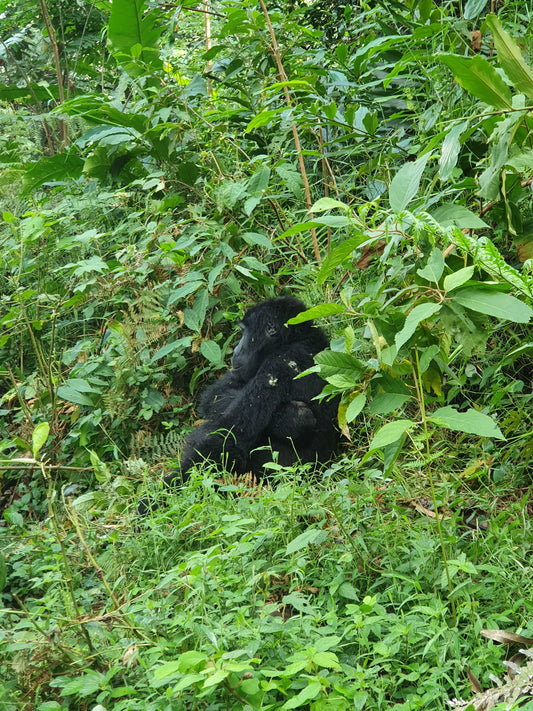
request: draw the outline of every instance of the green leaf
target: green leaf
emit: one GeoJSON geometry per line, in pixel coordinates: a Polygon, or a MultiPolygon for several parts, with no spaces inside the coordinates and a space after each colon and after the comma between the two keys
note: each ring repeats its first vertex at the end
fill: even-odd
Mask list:
{"type": "Polygon", "coordinates": [[[498,62],[505,72],[505,73],[516,89],[526,95],[529,99],[533,99],[533,70],[524,60],[518,44],[512,38],[503,28],[497,16],[489,14],[486,19],[486,23],[493,35],[494,42],[497,52],[497,56],[498,62]]]}
{"type": "Polygon", "coordinates": [[[139,60],[153,71],[161,71],[163,64],[159,54],[159,41],[163,26],[158,23],[160,13],[157,9],[146,10],[145,0],[112,0],[107,33],[111,50],[122,64],[130,76],[140,76],[146,73],[146,69],[135,60],[139,60]]]}
{"type": "Polygon", "coordinates": [[[461,286],[465,283],[471,279],[474,272],[475,266],[468,266],[446,276],[443,283],[444,289],[447,293],[461,286]]]}
{"type": "Polygon", "coordinates": [[[533,311],[529,306],[512,295],[485,288],[474,288],[462,289],[454,294],[454,300],[463,306],[474,311],[498,318],[503,320],[507,320],[518,323],[527,323],[533,315],[533,311]]]}
{"type": "Polygon", "coordinates": [[[7,569],[6,565],[5,556],[0,552],[0,593],[4,590],[7,580],[7,569]]]}
{"type": "Polygon", "coordinates": [[[312,681],[306,685],[297,695],[292,697],[280,707],[279,706],[280,711],[287,711],[304,706],[309,707],[308,703],[311,699],[315,699],[322,691],[322,686],[319,681],[312,681]]]}
{"type": "Polygon", "coordinates": [[[93,399],[71,386],[67,380],[67,383],[58,387],[57,394],[59,398],[77,404],[90,406],[94,405],[93,399]]]}
{"type": "Polygon", "coordinates": [[[289,555],[305,548],[311,544],[322,543],[327,537],[327,532],[320,529],[309,528],[290,542],[289,543],[286,548],[286,554],[289,555]]]}
{"type": "Polygon", "coordinates": [[[335,314],[342,313],[345,311],[345,307],[340,304],[325,303],[313,307],[302,312],[287,321],[288,324],[293,325],[305,322],[316,318],[325,317],[335,314]]]}
{"type": "Polygon", "coordinates": [[[430,155],[431,154],[427,153],[416,161],[404,164],[392,179],[389,190],[389,198],[392,209],[395,213],[399,213],[403,211],[418,192],[420,181],[430,155]]]}
{"type": "Polygon", "coordinates": [[[53,156],[41,158],[39,161],[26,167],[26,171],[23,177],[23,187],[22,194],[26,195],[45,183],[63,181],[69,178],[77,179],[81,176],[84,164],[84,161],[73,150],[63,153],[59,153],[53,156]]]}
{"type": "Polygon", "coordinates": [[[361,233],[360,235],[346,240],[332,249],[330,253],[323,262],[317,277],[317,284],[323,284],[330,275],[342,264],[348,259],[355,249],[368,239],[368,235],[361,233]]]}
{"type": "Polygon", "coordinates": [[[360,393],[350,401],[350,403],[346,411],[345,417],[347,423],[351,423],[359,415],[363,408],[366,403],[366,393],[360,393]]]}
{"type": "Polygon", "coordinates": [[[410,400],[410,395],[403,395],[399,393],[390,393],[379,393],[374,396],[369,406],[369,413],[373,415],[386,415],[395,411],[401,407],[406,402],[410,400]]]}
{"type": "Polygon", "coordinates": [[[382,449],[387,446],[399,440],[407,432],[415,426],[415,422],[407,419],[401,419],[386,424],[377,431],[370,443],[369,450],[371,452],[378,449],[382,449]]]}
{"type": "Polygon", "coordinates": [[[326,211],[332,209],[341,209],[347,211],[349,210],[349,205],[334,199],[326,197],[323,197],[316,201],[311,208],[310,212],[314,213],[326,211]]]}
{"type": "Polygon", "coordinates": [[[403,328],[395,335],[395,343],[398,351],[409,339],[414,334],[416,329],[420,322],[429,318],[439,311],[440,311],[442,305],[430,302],[417,305],[411,310],[406,319],[403,328]]]}
{"type": "Polygon", "coordinates": [[[34,459],[36,459],[39,452],[42,447],[46,442],[50,431],[50,427],[47,422],[43,422],[36,426],[33,432],[32,437],[32,451],[34,459]]]}
{"type": "Polygon", "coordinates": [[[426,418],[435,424],[452,430],[459,431],[484,437],[488,437],[504,440],[506,439],[499,428],[492,418],[473,409],[469,409],[465,412],[460,412],[450,406],[440,408],[426,418]]]}
{"type": "Polygon", "coordinates": [[[461,122],[453,124],[443,141],[441,149],[441,154],[439,160],[439,175],[442,182],[446,181],[451,177],[453,169],[455,168],[461,148],[461,136],[468,127],[468,121],[461,121],[461,122]]]}
{"type": "Polygon", "coordinates": [[[431,252],[425,267],[417,270],[417,274],[422,278],[429,282],[438,283],[444,270],[445,263],[443,254],[440,249],[434,248],[431,252]]]}
{"type": "Polygon", "coordinates": [[[461,87],[485,103],[498,109],[512,109],[512,95],[510,89],[496,70],[488,61],[479,55],[472,58],[466,58],[453,55],[441,55],[437,58],[450,68],[461,87]]]}
{"type": "Polygon", "coordinates": [[[353,387],[358,385],[363,372],[363,368],[359,360],[351,354],[335,352],[330,350],[325,350],[315,356],[315,360],[320,367],[319,373],[325,380],[333,376],[342,375],[347,383],[346,387],[353,387]]]}
{"type": "Polygon", "coordinates": [[[334,669],[340,670],[341,668],[337,655],[333,652],[329,651],[320,651],[313,655],[312,659],[314,663],[323,668],[334,669]]]}
{"type": "Polygon", "coordinates": [[[219,345],[215,342],[210,340],[211,341],[203,341],[200,346],[200,350],[202,354],[206,359],[212,363],[216,364],[220,364],[222,361],[222,352],[219,345]]]}
{"type": "Polygon", "coordinates": [[[487,4],[487,0],[467,0],[467,1],[464,7],[463,16],[466,20],[471,20],[475,18],[480,14],[487,4]]]}
{"type": "Polygon", "coordinates": [[[474,213],[464,206],[456,203],[448,203],[439,206],[430,212],[431,216],[441,225],[445,227],[454,225],[461,229],[486,229],[490,226],[474,213]]]}

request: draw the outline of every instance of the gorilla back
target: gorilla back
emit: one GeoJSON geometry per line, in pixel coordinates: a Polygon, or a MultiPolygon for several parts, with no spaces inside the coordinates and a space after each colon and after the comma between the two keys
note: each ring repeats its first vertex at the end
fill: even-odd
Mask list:
{"type": "Polygon", "coordinates": [[[206,390],[200,400],[199,411],[205,421],[186,438],[179,469],[165,479],[167,486],[184,482],[193,466],[207,460],[239,474],[251,472],[260,479],[265,475],[264,465],[273,459],[273,452],[278,452],[277,461],[286,467],[297,462],[325,462],[330,458],[338,441],[338,432],[336,428],[337,399],[320,402],[314,399],[322,390],[324,383],[318,375],[312,374],[294,380],[299,373],[313,366],[315,355],[329,345],[323,331],[309,322],[285,327],[285,322],[307,308],[295,297],[283,296],[262,302],[249,310],[240,324],[242,336],[233,353],[232,368],[206,390]]]}

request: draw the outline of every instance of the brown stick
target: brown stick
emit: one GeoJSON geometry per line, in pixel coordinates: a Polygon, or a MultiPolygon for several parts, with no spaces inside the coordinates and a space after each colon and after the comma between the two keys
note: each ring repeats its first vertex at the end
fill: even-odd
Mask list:
{"type": "MultiPolygon", "coordinates": [[[[300,171],[304,185],[305,194],[309,217],[311,218],[311,211],[312,203],[310,189],[304,162],[297,128],[294,121],[291,126],[294,142],[297,154],[300,171]]],[[[276,39],[275,33],[269,17],[268,11],[266,6],[264,0],[259,0],[270,34],[272,46],[272,52],[278,68],[278,73],[282,82],[287,82],[288,78],[284,69],[276,39]]],[[[315,257],[318,264],[322,262],[315,229],[310,229],[315,257]]],[[[290,94],[287,86],[283,86],[286,103],[290,107],[292,103],[290,94]]]]}

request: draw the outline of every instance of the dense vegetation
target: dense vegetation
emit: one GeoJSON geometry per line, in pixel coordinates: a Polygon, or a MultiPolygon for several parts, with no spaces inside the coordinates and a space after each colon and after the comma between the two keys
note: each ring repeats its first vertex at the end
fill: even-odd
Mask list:
{"type": "Polygon", "coordinates": [[[522,0],[376,0],[163,2],[138,0],[0,0],[0,447],[0,508],[3,512],[0,561],[0,707],[6,711],[258,709],[443,709],[504,674],[503,662],[533,638],[531,458],[533,453],[533,274],[533,7],[522,0]],[[239,317],[250,304],[283,292],[302,298],[331,337],[331,347],[316,358],[327,396],[339,394],[343,450],[320,477],[272,465],[273,480],[264,488],[228,478],[221,492],[205,467],[168,504],[140,522],[136,514],[138,497],[154,491],[179,454],[181,440],[194,421],[197,393],[227,366],[239,317]]]}

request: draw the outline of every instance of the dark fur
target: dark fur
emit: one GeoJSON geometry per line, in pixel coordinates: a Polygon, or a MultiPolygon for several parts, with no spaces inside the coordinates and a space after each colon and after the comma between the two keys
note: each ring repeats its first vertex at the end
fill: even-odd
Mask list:
{"type": "MultiPolygon", "coordinates": [[[[176,486],[186,481],[193,466],[207,460],[238,474],[250,472],[259,479],[265,476],[264,464],[273,460],[272,451],[279,453],[277,460],[283,467],[299,462],[322,463],[330,458],[338,441],[336,422],[338,399],[320,402],[314,399],[322,390],[325,382],[315,373],[294,380],[298,374],[314,365],[314,356],[328,346],[328,341],[323,331],[309,322],[286,327],[285,322],[307,308],[299,299],[288,296],[267,300],[250,309],[241,322],[242,336],[233,353],[232,368],[208,388],[201,397],[198,410],[205,421],[193,430],[185,441],[179,468],[165,478],[165,486],[176,486]]],[[[158,506],[144,499],[138,508],[141,514],[158,506]]]]}
{"type": "Polygon", "coordinates": [[[271,450],[279,452],[278,462],[285,466],[298,462],[324,462],[330,457],[337,441],[337,431],[335,427],[337,401],[319,402],[313,398],[321,392],[324,382],[315,373],[295,380],[295,376],[314,364],[313,356],[329,345],[325,333],[310,322],[286,327],[285,322],[307,308],[295,297],[278,297],[261,303],[247,311],[242,322],[242,338],[234,349],[232,368],[206,390],[200,400],[199,413],[206,420],[192,432],[186,440],[180,463],[181,473],[176,472],[166,478],[166,483],[183,482],[193,465],[208,460],[241,474],[251,471],[259,479],[264,475],[263,464],[272,460],[271,450]]]}

